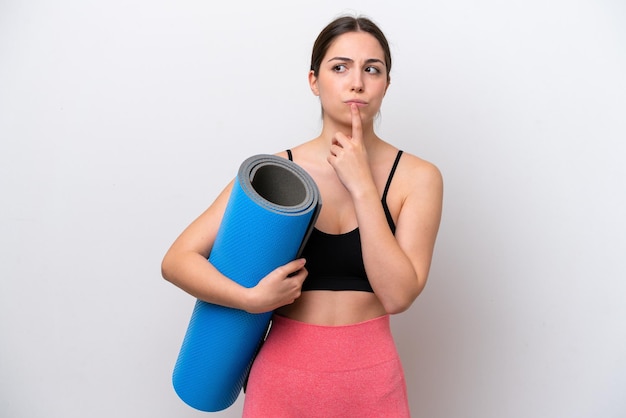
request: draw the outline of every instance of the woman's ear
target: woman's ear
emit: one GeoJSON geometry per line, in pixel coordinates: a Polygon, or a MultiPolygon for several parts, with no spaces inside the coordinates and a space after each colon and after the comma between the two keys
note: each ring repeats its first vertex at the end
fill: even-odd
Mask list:
{"type": "Polygon", "coordinates": [[[311,91],[312,91],[315,96],[319,96],[319,91],[317,83],[317,78],[315,75],[313,70],[310,70],[308,74],[308,79],[311,91]]]}

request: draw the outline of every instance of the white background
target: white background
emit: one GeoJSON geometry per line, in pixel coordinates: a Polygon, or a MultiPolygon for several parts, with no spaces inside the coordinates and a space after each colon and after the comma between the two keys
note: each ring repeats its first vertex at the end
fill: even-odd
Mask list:
{"type": "Polygon", "coordinates": [[[445,177],[445,208],[428,287],[409,311],[393,318],[394,331],[405,367],[413,415],[431,418],[614,418],[626,416],[626,143],[626,5],[622,0],[422,1],[211,2],[207,1],[88,0],[40,1],[0,0],[0,414],[6,418],[197,417],[237,417],[241,414],[242,397],[227,411],[208,415],[190,409],[177,398],[171,386],[171,373],[195,300],[160,278],[160,259],[177,234],[207,206],[249,155],[279,151],[316,136],[320,127],[319,104],[306,83],[311,45],[324,24],[346,10],[371,16],[388,35],[395,58],[391,85],[378,126],[379,134],[401,148],[436,163],[445,177]]]}

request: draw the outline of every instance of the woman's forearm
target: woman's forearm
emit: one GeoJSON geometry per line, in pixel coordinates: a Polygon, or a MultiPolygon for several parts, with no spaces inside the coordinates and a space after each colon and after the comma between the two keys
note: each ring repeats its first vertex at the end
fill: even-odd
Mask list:
{"type": "Polygon", "coordinates": [[[198,299],[211,303],[238,309],[249,310],[247,289],[219,272],[205,257],[200,254],[190,251],[169,253],[164,257],[161,267],[163,277],[167,280],[198,299]]]}

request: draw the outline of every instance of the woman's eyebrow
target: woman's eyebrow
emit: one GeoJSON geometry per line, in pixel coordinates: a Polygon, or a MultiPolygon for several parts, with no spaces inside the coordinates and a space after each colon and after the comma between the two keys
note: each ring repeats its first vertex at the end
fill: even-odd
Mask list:
{"type": "MultiPolygon", "coordinates": [[[[354,62],[354,60],[350,58],[346,57],[337,56],[337,57],[330,58],[327,62],[337,61],[348,62],[354,62]]],[[[378,63],[384,66],[386,64],[380,59],[374,58],[370,58],[365,61],[366,64],[378,63]]]]}
{"type": "Polygon", "coordinates": [[[338,61],[344,61],[353,62],[353,60],[349,58],[345,57],[343,57],[337,56],[339,57],[334,57],[329,59],[327,62],[338,61]]]}

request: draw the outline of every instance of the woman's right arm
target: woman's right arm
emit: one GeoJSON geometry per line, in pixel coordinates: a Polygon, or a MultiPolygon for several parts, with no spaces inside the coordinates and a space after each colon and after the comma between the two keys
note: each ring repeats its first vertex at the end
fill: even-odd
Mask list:
{"type": "Polygon", "coordinates": [[[307,273],[302,259],[296,260],[279,267],[266,276],[254,288],[246,288],[220,273],[208,260],[220,224],[233,186],[232,181],[220,194],[212,205],[187,227],[175,241],[165,255],[161,265],[162,274],[164,278],[196,298],[212,303],[243,310],[253,313],[267,312],[292,302],[300,296],[301,287],[307,273]]]}

